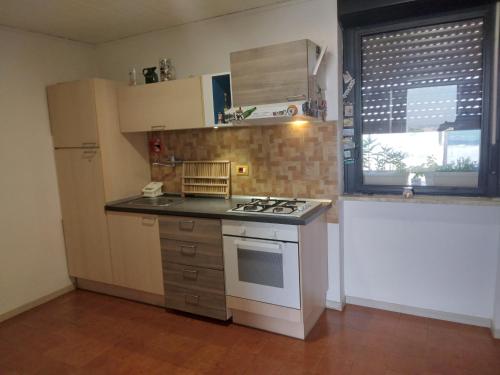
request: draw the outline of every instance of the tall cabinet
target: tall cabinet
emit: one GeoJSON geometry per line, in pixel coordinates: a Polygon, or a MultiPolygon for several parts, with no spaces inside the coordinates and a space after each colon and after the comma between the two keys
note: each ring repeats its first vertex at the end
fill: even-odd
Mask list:
{"type": "Polygon", "coordinates": [[[108,231],[104,206],[106,202],[137,194],[150,177],[146,137],[143,133],[124,135],[120,132],[117,97],[117,90],[120,84],[110,81],[98,79],[53,84],[47,90],[51,128],[55,150],[55,156],[60,194],[63,226],[67,255],[69,274],[74,277],[110,284],[113,283],[112,264],[108,231]]]}

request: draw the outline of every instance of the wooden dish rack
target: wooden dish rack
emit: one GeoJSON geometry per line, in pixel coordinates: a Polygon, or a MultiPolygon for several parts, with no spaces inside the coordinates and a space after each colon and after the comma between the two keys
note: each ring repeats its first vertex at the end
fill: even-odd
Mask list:
{"type": "Polygon", "coordinates": [[[182,178],[182,194],[183,198],[186,194],[205,195],[214,195],[223,196],[227,199],[230,195],[230,161],[183,161],[182,178]]]}

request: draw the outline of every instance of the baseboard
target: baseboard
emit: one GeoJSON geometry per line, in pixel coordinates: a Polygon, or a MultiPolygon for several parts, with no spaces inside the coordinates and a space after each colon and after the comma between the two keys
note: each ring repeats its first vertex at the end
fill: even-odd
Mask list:
{"type": "Polygon", "coordinates": [[[492,321],[491,328],[492,336],[496,339],[500,339],[500,328],[497,328],[493,322],[492,321]]]}
{"type": "Polygon", "coordinates": [[[340,301],[342,302],[330,300],[327,299],[326,302],[326,306],[328,309],[332,309],[340,311],[342,311],[345,305],[345,301],[340,301]]]}
{"type": "Polygon", "coordinates": [[[72,284],[65,287],[55,291],[51,293],[41,297],[35,300],[22,305],[14,309],[1,314],[0,315],[0,323],[15,316],[32,309],[47,302],[67,293],[75,289],[74,285],[72,284]]]}
{"type": "Polygon", "coordinates": [[[165,307],[165,300],[164,296],[122,287],[80,278],[77,278],[77,288],[122,298],[145,303],[162,307],[165,307]]]}
{"type": "Polygon", "coordinates": [[[349,296],[346,296],[346,303],[385,310],[397,312],[412,315],[436,319],[477,326],[492,328],[492,323],[491,319],[442,311],[409,306],[362,298],[349,296]]]}

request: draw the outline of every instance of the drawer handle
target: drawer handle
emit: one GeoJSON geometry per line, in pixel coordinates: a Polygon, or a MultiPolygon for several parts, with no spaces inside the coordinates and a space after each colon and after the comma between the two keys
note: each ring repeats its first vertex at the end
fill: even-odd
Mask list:
{"type": "Polygon", "coordinates": [[[142,224],[148,226],[153,226],[155,224],[156,220],[156,218],[144,217],[142,217],[142,224]]]}
{"type": "Polygon", "coordinates": [[[189,220],[185,221],[179,221],[179,229],[183,231],[193,231],[194,227],[195,224],[193,220],[189,220]]]}
{"type": "Polygon", "coordinates": [[[196,245],[180,245],[180,250],[182,255],[190,256],[194,256],[196,253],[196,245]]]}
{"type": "Polygon", "coordinates": [[[189,280],[197,280],[198,276],[198,271],[196,270],[192,270],[184,269],[183,272],[183,278],[189,280]]]}
{"type": "Polygon", "coordinates": [[[151,130],[162,130],[166,128],[166,126],[164,125],[153,125],[152,127],[151,125],[151,130]]]}
{"type": "Polygon", "coordinates": [[[199,296],[197,295],[190,295],[186,294],[185,297],[185,303],[191,305],[199,305],[199,296]]]}
{"type": "Polygon", "coordinates": [[[97,143],[95,142],[84,142],[81,144],[82,148],[92,148],[97,146],[97,143]]]}
{"type": "Polygon", "coordinates": [[[97,153],[97,151],[93,150],[86,150],[82,152],[82,158],[85,159],[89,160],[93,158],[97,153]]]}

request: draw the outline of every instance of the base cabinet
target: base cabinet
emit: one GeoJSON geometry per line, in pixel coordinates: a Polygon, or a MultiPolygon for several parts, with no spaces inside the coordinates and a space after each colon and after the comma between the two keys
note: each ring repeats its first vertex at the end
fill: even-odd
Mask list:
{"type": "Polygon", "coordinates": [[[163,295],[163,283],[160,242],[158,218],[153,215],[134,214],[108,211],[107,216],[110,244],[113,284],[132,289],[159,295],[163,295]]]}
{"type": "Polygon", "coordinates": [[[160,220],[160,229],[162,260],[165,296],[165,307],[221,320],[227,320],[230,316],[226,306],[225,286],[224,277],[221,221],[214,219],[209,219],[162,216],[160,220]]]}
{"type": "Polygon", "coordinates": [[[103,178],[100,149],[90,149],[68,148],[55,150],[55,158],[58,178],[68,270],[70,276],[84,278],[105,283],[112,283],[111,262],[108,241],[108,236],[105,212],[103,208],[104,199],[103,178]]]}

